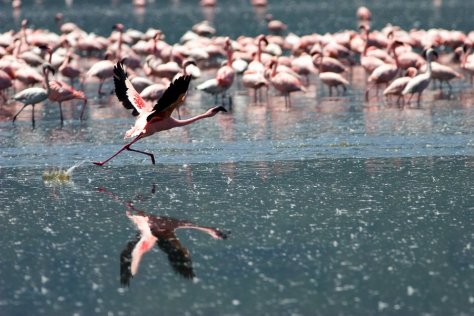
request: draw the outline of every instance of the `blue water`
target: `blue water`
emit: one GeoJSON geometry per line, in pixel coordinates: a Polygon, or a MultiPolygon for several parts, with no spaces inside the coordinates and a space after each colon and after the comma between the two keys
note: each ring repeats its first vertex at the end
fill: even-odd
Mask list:
{"type": "MultiPolygon", "coordinates": [[[[474,89],[465,81],[454,81],[452,94],[429,87],[420,106],[398,107],[379,98],[364,102],[361,71],[356,69],[352,86],[344,96],[330,97],[314,76],[308,92],[292,95],[292,107],[286,108],[282,97],[271,92],[268,102],[254,104],[252,95],[236,84],[231,91],[234,100],[232,111],[188,126],[157,134],[138,142],[134,148],[154,153],[158,162],[154,167],[147,156],[125,152],[101,168],[89,162],[104,159],[125,144],[123,134],[134,122],[114,96],[96,97],[96,84],[86,85],[89,102],[84,122],[78,120],[81,103],[64,104],[65,124],[60,127],[58,105],[47,102],[36,107],[36,129],[32,129],[29,110],[25,110],[13,126],[9,118],[19,107],[13,104],[0,106],[0,241],[2,245],[0,289],[0,315],[433,315],[474,315],[474,255],[473,246],[474,89]],[[126,215],[127,201],[148,214],[188,221],[228,232],[228,239],[218,240],[198,231],[178,229],[177,238],[188,249],[196,277],[191,281],[174,272],[166,254],[157,247],[145,254],[130,287],[120,286],[120,254],[137,231],[126,215]],[[53,170],[64,170],[81,161],[86,161],[74,170],[69,181],[47,181],[42,176],[53,170]]],[[[192,1],[150,3],[142,15],[133,10],[128,1],[117,1],[114,7],[107,3],[74,1],[69,8],[62,2],[25,2],[15,21],[8,3],[0,4],[3,31],[16,26],[26,16],[38,26],[53,27],[52,17],[58,10],[89,31],[110,35],[110,25],[123,19],[127,26],[144,30],[150,26],[161,27],[171,42],[204,16],[192,1]]],[[[373,23],[380,27],[395,20],[407,28],[436,26],[468,30],[471,4],[458,1],[443,2],[437,10],[429,0],[416,3],[398,2],[386,5],[375,1],[368,3],[377,17],[373,23]]],[[[356,2],[349,1],[337,8],[326,2],[291,4],[272,0],[268,11],[286,21],[298,34],[353,28],[356,2]]],[[[220,35],[257,34],[266,30],[246,1],[220,1],[213,19],[220,35]]],[[[181,114],[186,118],[204,111],[214,105],[214,99],[191,89],[181,114]]],[[[213,75],[213,70],[205,72],[201,81],[213,75]]]]}

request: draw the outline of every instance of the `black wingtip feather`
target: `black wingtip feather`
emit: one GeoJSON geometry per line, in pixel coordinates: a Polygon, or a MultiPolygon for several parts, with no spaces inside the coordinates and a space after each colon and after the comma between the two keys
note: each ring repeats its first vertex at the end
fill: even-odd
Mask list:
{"type": "Polygon", "coordinates": [[[133,109],[132,114],[133,116],[137,116],[139,114],[136,110],[133,105],[129,100],[127,94],[128,89],[125,82],[127,79],[127,74],[123,67],[123,61],[119,61],[114,67],[113,74],[114,72],[114,76],[115,93],[118,99],[122,102],[123,106],[127,109],[133,109]]]}
{"type": "Polygon", "coordinates": [[[148,116],[147,120],[150,121],[152,117],[167,110],[171,106],[176,102],[177,102],[179,97],[187,92],[191,79],[191,75],[185,75],[187,76],[182,76],[173,81],[170,85],[165,91],[162,96],[154,107],[154,112],[152,115],[148,116]]]}

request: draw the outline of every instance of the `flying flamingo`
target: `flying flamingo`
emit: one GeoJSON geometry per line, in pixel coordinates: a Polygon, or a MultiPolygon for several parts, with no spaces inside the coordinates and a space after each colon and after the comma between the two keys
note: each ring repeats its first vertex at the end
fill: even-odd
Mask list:
{"type": "Polygon", "coordinates": [[[42,68],[46,89],[38,87],[34,87],[28,88],[14,95],[12,99],[20,102],[24,104],[22,108],[15,114],[12,120],[14,122],[19,114],[20,114],[27,105],[32,105],[32,124],[34,129],[35,124],[34,111],[34,106],[39,103],[47,99],[50,92],[51,91],[49,83],[48,75],[48,71],[51,71],[54,75],[54,68],[48,64],[44,64],[42,68]]]}
{"type": "Polygon", "coordinates": [[[428,86],[431,80],[432,70],[431,63],[433,56],[437,57],[438,55],[436,51],[432,49],[428,49],[426,52],[427,64],[427,72],[416,76],[409,81],[403,91],[402,90],[402,95],[410,94],[410,99],[409,97],[408,103],[410,103],[411,99],[416,92],[418,94],[418,98],[417,103],[420,104],[421,96],[423,92],[428,86]]]}
{"type": "Polygon", "coordinates": [[[106,160],[101,162],[94,162],[94,164],[101,166],[108,162],[124,150],[132,151],[144,154],[150,156],[153,164],[155,164],[155,159],[153,154],[129,148],[133,144],[143,138],[150,136],[158,132],[191,124],[199,120],[215,116],[218,112],[222,111],[226,112],[225,108],[221,106],[212,108],[204,113],[188,119],[182,120],[178,120],[171,117],[172,111],[184,101],[191,78],[191,76],[183,76],[173,82],[158,101],[153,108],[142,99],[129,80],[125,71],[124,71],[122,62],[118,62],[114,68],[114,77],[115,91],[118,98],[126,109],[132,109],[132,115],[138,116],[134,126],[125,133],[125,138],[131,137],[135,137],[132,141],[128,143],[106,160]]]}

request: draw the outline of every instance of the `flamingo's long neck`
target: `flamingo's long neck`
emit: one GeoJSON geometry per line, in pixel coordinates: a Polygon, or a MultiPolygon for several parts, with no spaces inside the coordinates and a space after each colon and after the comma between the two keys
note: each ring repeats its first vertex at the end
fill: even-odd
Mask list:
{"type": "Polygon", "coordinates": [[[233,52],[231,47],[230,44],[228,44],[227,49],[227,66],[231,67],[232,66],[232,62],[233,52]]]}
{"type": "Polygon", "coordinates": [[[119,33],[118,44],[118,48],[117,53],[118,59],[121,59],[121,54],[123,39],[123,33],[120,29],[119,33]]]}
{"type": "Polygon", "coordinates": [[[68,55],[67,55],[64,60],[62,64],[60,65],[59,69],[64,69],[69,64],[70,60],[71,57],[68,55]]]}
{"type": "Polygon", "coordinates": [[[198,115],[188,119],[182,120],[175,120],[176,124],[176,127],[186,126],[202,119],[204,119],[212,116],[205,113],[198,115]]]}
{"type": "Polygon", "coordinates": [[[321,71],[322,61],[323,58],[322,55],[318,54],[316,58],[316,61],[318,69],[321,71]]]}
{"type": "Polygon", "coordinates": [[[463,67],[464,69],[467,62],[467,60],[469,56],[472,52],[472,48],[470,45],[466,52],[463,52],[462,60],[461,65],[462,69],[463,67]]]}
{"type": "Polygon", "coordinates": [[[45,68],[43,71],[44,78],[47,91],[48,96],[49,95],[51,90],[50,88],[49,77],[49,70],[45,68]]]}
{"type": "Polygon", "coordinates": [[[396,53],[396,48],[395,46],[391,46],[393,47],[391,48],[395,59],[395,62],[397,69],[400,69],[400,66],[397,51],[396,53]]]}
{"type": "Polygon", "coordinates": [[[278,61],[279,60],[275,60],[272,66],[273,66],[272,70],[271,77],[275,77],[277,73],[278,61]]]}
{"type": "Polygon", "coordinates": [[[158,36],[154,36],[153,41],[153,49],[152,51],[154,56],[157,56],[158,49],[157,48],[158,36]]]}
{"type": "Polygon", "coordinates": [[[260,38],[258,44],[257,57],[257,61],[261,63],[261,59],[262,49],[263,38],[260,38]]]}
{"type": "Polygon", "coordinates": [[[369,46],[369,29],[367,28],[363,29],[365,30],[365,36],[366,40],[363,52],[363,56],[366,56],[367,55],[367,51],[369,46]]]}
{"type": "Polygon", "coordinates": [[[431,66],[432,58],[432,54],[431,52],[427,54],[427,76],[428,74],[429,78],[431,78],[432,72],[432,64],[431,66]]]}

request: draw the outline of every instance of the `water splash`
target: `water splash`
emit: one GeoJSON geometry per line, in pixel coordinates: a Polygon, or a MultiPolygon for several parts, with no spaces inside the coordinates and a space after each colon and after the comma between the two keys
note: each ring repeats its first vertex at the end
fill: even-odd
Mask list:
{"type": "Polygon", "coordinates": [[[75,164],[66,170],[59,169],[55,170],[48,170],[44,172],[42,177],[45,182],[68,182],[70,181],[72,176],[72,172],[78,167],[87,161],[88,160],[83,160],[75,164]]]}

